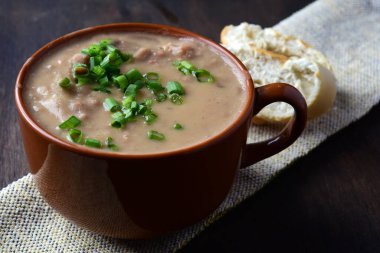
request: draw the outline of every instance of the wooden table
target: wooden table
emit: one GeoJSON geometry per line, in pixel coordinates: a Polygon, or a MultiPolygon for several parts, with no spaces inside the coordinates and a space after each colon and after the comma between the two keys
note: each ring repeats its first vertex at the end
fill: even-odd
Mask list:
{"type": "MultiPolygon", "coordinates": [[[[380,130],[380,106],[376,105],[366,116],[330,138],[305,157],[299,160],[258,193],[236,208],[210,227],[185,247],[182,252],[266,252],[270,251],[293,252],[380,252],[380,182],[380,130]]],[[[164,23],[189,29],[218,41],[220,30],[227,24],[237,24],[243,21],[269,26],[273,25],[310,2],[309,0],[267,0],[253,1],[235,0],[230,2],[216,1],[145,1],[139,0],[121,1],[52,1],[48,0],[34,1],[20,1],[2,0],[0,4],[0,115],[1,119],[0,142],[0,189],[28,172],[17,123],[17,117],[13,93],[16,76],[23,62],[40,46],[61,35],[84,27],[113,22],[149,22],[164,23]]]]}

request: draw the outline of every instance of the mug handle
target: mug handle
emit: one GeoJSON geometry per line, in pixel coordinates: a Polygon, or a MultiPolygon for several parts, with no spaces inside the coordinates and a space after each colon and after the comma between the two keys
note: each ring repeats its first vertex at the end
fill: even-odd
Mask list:
{"type": "Polygon", "coordinates": [[[255,88],[254,106],[253,111],[253,116],[266,106],[274,102],[285,102],[291,105],[294,109],[295,113],[292,118],[278,135],[268,140],[256,143],[247,144],[241,167],[243,168],[269,157],[281,151],[291,145],[300,135],[305,127],[307,119],[307,106],[302,94],[297,89],[290,85],[285,83],[273,83],[261,87],[255,88]]]}

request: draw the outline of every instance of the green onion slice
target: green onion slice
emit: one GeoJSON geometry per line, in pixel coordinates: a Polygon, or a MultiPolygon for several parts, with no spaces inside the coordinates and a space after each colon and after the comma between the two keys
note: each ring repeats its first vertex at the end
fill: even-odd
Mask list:
{"type": "Polygon", "coordinates": [[[102,146],[100,141],[96,139],[90,138],[86,138],[84,144],[89,147],[97,148],[101,148],[101,146],[102,146]]]}
{"type": "Polygon", "coordinates": [[[124,92],[128,85],[128,80],[126,76],[124,75],[120,75],[118,76],[113,78],[113,82],[119,87],[122,92],[124,92]]]}
{"type": "Polygon", "coordinates": [[[181,105],[183,103],[183,99],[182,96],[181,96],[176,93],[174,93],[170,95],[170,101],[173,103],[177,105],[181,105]]]}
{"type": "Polygon", "coordinates": [[[70,129],[74,128],[80,124],[81,122],[78,118],[73,115],[74,116],[69,117],[66,121],[62,122],[59,126],[60,129],[70,129]]]}
{"type": "Polygon", "coordinates": [[[165,135],[154,130],[151,130],[147,132],[147,137],[152,140],[162,141],[165,140],[165,135]]]}
{"type": "Polygon", "coordinates": [[[117,112],[115,111],[121,110],[121,105],[113,98],[106,98],[103,104],[104,107],[106,111],[117,112]]]}
{"type": "Polygon", "coordinates": [[[128,71],[125,75],[127,78],[130,84],[133,83],[134,83],[139,80],[143,79],[143,77],[141,73],[135,68],[132,68],[132,69],[128,71]]]}
{"type": "Polygon", "coordinates": [[[126,89],[124,95],[126,96],[130,96],[134,98],[136,97],[138,92],[139,88],[136,84],[130,84],[126,89]]]}
{"type": "Polygon", "coordinates": [[[109,94],[112,92],[105,87],[101,85],[97,85],[99,86],[94,86],[92,89],[92,90],[102,92],[109,94]]]}
{"type": "Polygon", "coordinates": [[[154,81],[148,81],[147,84],[147,88],[154,92],[155,93],[163,91],[165,89],[161,84],[160,82],[154,81]]]}
{"type": "Polygon", "coordinates": [[[124,127],[125,123],[126,123],[126,119],[124,114],[121,112],[117,112],[112,114],[112,119],[113,119],[111,123],[111,126],[116,128],[120,128],[124,127]]]}
{"type": "Polygon", "coordinates": [[[71,83],[69,78],[67,77],[64,78],[58,83],[60,87],[65,88],[67,88],[71,86],[71,83]]]}
{"type": "Polygon", "coordinates": [[[154,113],[150,111],[146,113],[145,114],[144,116],[145,124],[150,125],[154,123],[158,116],[154,113]]]}
{"type": "Polygon", "coordinates": [[[106,147],[114,151],[117,151],[118,150],[118,146],[117,145],[113,143],[113,138],[111,137],[107,137],[105,141],[105,145],[108,146],[106,147]]]}
{"type": "Polygon", "coordinates": [[[128,95],[123,99],[122,103],[124,107],[129,108],[132,102],[133,100],[134,102],[134,96],[130,95],[128,95]]]}
{"type": "Polygon", "coordinates": [[[184,89],[180,83],[176,81],[169,81],[168,83],[167,81],[166,89],[168,94],[174,94],[183,95],[185,94],[185,90],[184,89]]]}
{"type": "Polygon", "coordinates": [[[77,129],[70,129],[68,134],[67,137],[68,140],[75,143],[81,143],[83,135],[81,131],[77,129]]]}
{"type": "Polygon", "coordinates": [[[159,93],[158,95],[157,93],[155,100],[158,102],[162,102],[166,101],[167,97],[167,95],[163,93],[159,93]]]}
{"type": "Polygon", "coordinates": [[[72,74],[75,78],[88,76],[89,72],[89,70],[86,64],[78,63],[74,64],[73,63],[72,70],[72,74]]]}
{"type": "Polygon", "coordinates": [[[154,72],[149,72],[145,74],[144,75],[143,77],[148,81],[155,81],[159,82],[160,81],[160,77],[158,73],[154,72]]]}
{"type": "Polygon", "coordinates": [[[209,71],[202,69],[198,69],[193,72],[194,75],[199,82],[206,82],[210,83],[214,82],[215,78],[211,75],[209,71]]]}
{"type": "Polygon", "coordinates": [[[173,126],[174,129],[178,130],[182,130],[183,128],[183,126],[181,124],[177,123],[176,122],[173,126]]]}

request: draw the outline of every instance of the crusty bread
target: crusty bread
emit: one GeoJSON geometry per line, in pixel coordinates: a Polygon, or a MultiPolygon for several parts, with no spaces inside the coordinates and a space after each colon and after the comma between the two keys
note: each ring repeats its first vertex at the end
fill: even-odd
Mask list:
{"type": "MultiPolygon", "coordinates": [[[[245,65],[249,71],[256,87],[275,82],[283,82],[288,83],[296,87],[304,96],[308,106],[308,118],[310,119],[321,115],[327,111],[332,107],[336,93],[336,81],[332,71],[332,68],[327,59],[324,55],[303,41],[291,36],[285,36],[270,28],[263,29],[257,25],[243,23],[237,26],[226,26],[221,33],[221,43],[239,58],[245,65]]],[[[294,110],[289,105],[282,102],[278,102],[265,107],[254,119],[254,123],[277,122],[287,122],[292,115],[294,110]]]]}

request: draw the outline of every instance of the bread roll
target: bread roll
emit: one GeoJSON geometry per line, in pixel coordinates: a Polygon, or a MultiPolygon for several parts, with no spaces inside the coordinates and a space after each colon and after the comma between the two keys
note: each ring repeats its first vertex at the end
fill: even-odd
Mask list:
{"type": "MultiPolygon", "coordinates": [[[[274,82],[283,82],[291,84],[301,92],[305,99],[308,106],[308,118],[311,119],[319,116],[326,112],[332,107],[336,94],[336,80],[332,71],[332,68],[327,59],[322,53],[313,48],[305,42],[292,36],[283,35],[271,28],[263,29],[257,25],[243,23],[237,26],[226,26],[221,33],[221,43],[239,58],[249,70],[256,88],[274,82]]],[[[254,118],[254,123],[283,123],[287,122],[294,112],[293,108],[287,104],[282,102],[278,102],[267,106],[254,118]]]]}

